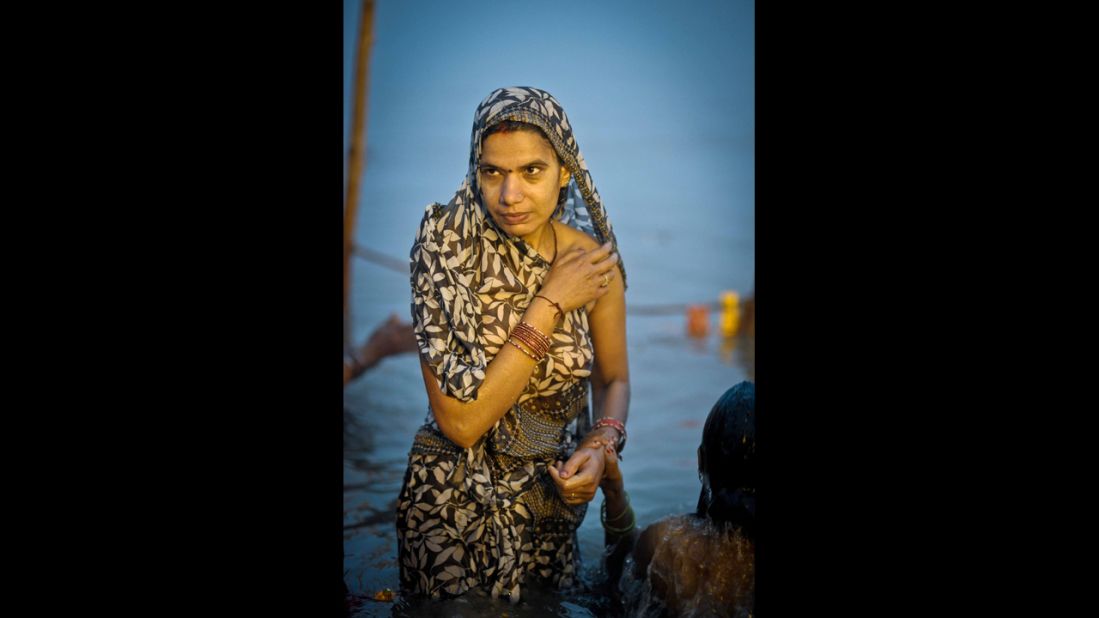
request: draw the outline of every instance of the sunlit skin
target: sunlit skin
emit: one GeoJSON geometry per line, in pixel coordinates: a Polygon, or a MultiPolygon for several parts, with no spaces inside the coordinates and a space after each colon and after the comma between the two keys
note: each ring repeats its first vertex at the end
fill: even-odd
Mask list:
{"type": "MultiPolygon", "coordinates": [[[[569,171],[561,165],[551,144],[540,134],[528,131],[495,132],[484,139],[477,172],[482,201],[492,218],[504,231],[525,241],[553,264],[539,292],[561,305],[565,312],[584,306],[588,308],[595,360],[591,378],[594,410],[593,417],[609,416],[626,422],[629,398],[628,363],[626,351],[624,287],[610,243],[600,246],[595,239],[572,227],[551,221],[560,189],[569,183],[569,171]]],[[[463,402],[442,393],[429,366],[420,362],[435,420],[446,437],[465,449],[473,445],[517,401],[535,366],[535,362],[512,346],[503,346],[486,368],[486,376],[475,401],[463,402]]],[[[564,501],[572,506],[592,501],[603,475],[604,459],[603,444],[617,442],[617,430],[607,427],[589,433],[569,460],[548,468],[564,501]]],[[[553,304],[536,297],[521,319],[548,334],[560,322],[553,304]]]]}
{"type": "Polygon", "coordinates": [[[481,189],[482,202],[495,222],[508,233],[521,238],[546,257],[553,258],[553,239],[550,230],[550,219],[556,207],[560,189],[568,185],[569,171],[559,163],[554,149],[541,135],[528,131],[512,131],[504,133],[495,133],[484,138],[477,178],[481,189]]]}
{"type": "MultiPolygon", "coordinates": [[[[640,530],[636,527],[625,533],[605,531],[605,564],[609,582],[618,583],[629,555],[633,557],[633,578],[649,582],[654,598],[669,608],[671,615],[687,615],[690,609],[705,615],[711,615],[703,603],[708,601],[736,607],[751,606],[753,593],[755,570],[753,537],[740,534],[727,534],[709,519],[692,514],[665,517],[640,530]]],[[[618,528],[628,528],[631,522],[636,523],[636,514],[629,514],[630,507],[616,453],[612,445],[605,448],[605,473],[601,485],[606,506],[606,520],[618,528]]],[[[698,467],[703,487],[709,490],[711,481],[700,454],[698,467]]],[[[621,603],[621,592],[617,585],[611,585],[609,592],[615,607],[621,603]]]]}

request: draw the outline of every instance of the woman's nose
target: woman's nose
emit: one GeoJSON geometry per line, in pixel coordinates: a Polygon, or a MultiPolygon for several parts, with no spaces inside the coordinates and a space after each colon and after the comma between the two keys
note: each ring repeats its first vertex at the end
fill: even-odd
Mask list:
{"type": "Polygon", "coordinates": [[[520,179],[514,174],[507,174],[503,180],[501,188],[501,202],[507,205],[517,204],[523,200],[523,196],[520,179]]]}

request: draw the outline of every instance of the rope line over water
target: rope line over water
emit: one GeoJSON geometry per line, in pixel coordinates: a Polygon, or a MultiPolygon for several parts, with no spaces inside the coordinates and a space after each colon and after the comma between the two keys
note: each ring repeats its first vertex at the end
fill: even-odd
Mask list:
{"type": "MultiPolygon", "coordinates": [[[[678,303],[645,305],[627,304],[627,314],[642,316],[682,315],[690,307],[704,306],[719,312],[722,308],[722,303],[718,301],[703,303],[678,303]]],[[[366,247],[357,244],[351,249],[354,256],[405,276],[409,276],[409,263],[366,247]]]]}

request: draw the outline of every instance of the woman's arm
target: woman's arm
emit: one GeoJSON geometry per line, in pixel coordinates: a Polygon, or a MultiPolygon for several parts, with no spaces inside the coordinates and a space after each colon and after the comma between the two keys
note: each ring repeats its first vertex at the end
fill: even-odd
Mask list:
{"type": "MultiPolygon", "coordinates": [[[[598,301],[590,314],[590,322],[595,350],[595,364],[591,378],[593,393],[593,421],[605,417],[615,419],[626,425],[630,395],[628,362],[626,341],[625,290],[621,279],[616,277],[609,285],[610,291],[598,301]]],[[[600,437],[604,443],[616,444],[619,437],[618,431],[611,427],[603,427],[591,433],[591,437],[600,437]]]]}
{"type": "MultiPolygon", "coordinates": [[[[470,448],[494,425],[515,402],[527,384],[536,362],[513,345],[505,343],[485,369],[485,377],[480,386],[476,400],[465,402],[443,393],[431,368],[421,358],[421,367],[430,405],[439,428],[446,437],[462,448],[470,448]]],[[[614,276],[618,259],[609,243],[591,250],[576,248],[557,257],[538,294],[554,301],[566,312],[608,295],[608,291],[619,278],[614,276]],[[612,283],[606,288],[600,286],[605,272],[612,283]]],[[[534,298],[521,319],[548,336],[552,333],[560,316],[554,305],[544,298],[534,298]]]]}
{"type": "Polygon", "coordinates": [[[618,584],[626,557],[631,553],[639,533],[636,524],[636,518],[624,488],[624,483],[616,452],[613,445],[607,445],[604,450],[605,458],[605,474],[600,485],[603,490],[604,501],[601,511],[601,522],[604,529],[605,557],[604,564],[610,585],[610,591],[613,602],[616,607],[620,604],[618,584]]]}
{"type": "Polygon", "coordinates": [[[601,514],[601,518],[605,533],[605,545],[609,547],[618,544],[624,540],[628,540],[627,546],[631,547],[636,536],[636,519],[624,488],[624,482],[616,452],[612,444],[604,447],[605,474],[600,484],[604,495],[604,504],[601,514]]]}
{"type": "MultiPolygon", "coordinates": [[[[609,417],[625,422],[628,413],[629,395],[629,382],[626,340],[624,286],[620,277],[613,277],[608,286],[608,292],[598,300],[589,317],[595,351],[595,366],[592,374],[594,418],[609,417]]],[[[571,458],[558,470],[551,468],[550,473],[566,503],[574,505],[592,500],[604,473],[604,456],[602,445],[617,444],[619,432],[611,427],[601,427],[588,433],[571,458]]]]}
{"type": "MultiPolygon", "coordinates": [[[[504,344],[491,362],[486,367],[484,380],[474,401],[464,402],[442,393],[435,374],[421,357],[421,369],[431,408],[439,428],[446,437],[462,448],[468,448],[474,445],[480,437],[492,427],[515,402],[525,387],[536,364],[534,360],[510,344],[504,344]]],[[[544,333],[552,333],[557,321],[556,310],[546,299],[534,298],[521,319],[544,333]]]]}

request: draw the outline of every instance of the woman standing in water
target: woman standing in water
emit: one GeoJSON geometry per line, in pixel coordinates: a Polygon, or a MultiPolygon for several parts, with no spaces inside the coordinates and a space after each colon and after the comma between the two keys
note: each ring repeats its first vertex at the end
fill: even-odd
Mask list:
{"type": "Polygon", "coordinates": [[[536,578],[561,588],[572,585],[580,563],[575,533],[603,476],[605,444],[624,445],[629,394],[625,326],[625,276],[611,225],[563,109],[549,93],[525,86],[494,90],[475,110],[468,174],[449,203],[428,205],[411,252],[412,315],[430,409],[414,440],[396,510],[401,587],[407,592],[441,598],[477,589],[518,602],[522,584],[536,578]],[[589,385],[595,414],[588,410],[589,385]]]}

